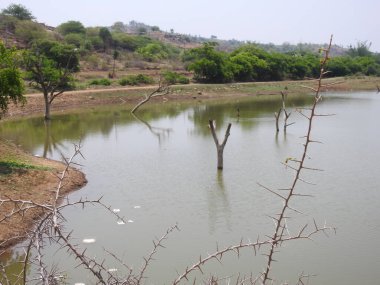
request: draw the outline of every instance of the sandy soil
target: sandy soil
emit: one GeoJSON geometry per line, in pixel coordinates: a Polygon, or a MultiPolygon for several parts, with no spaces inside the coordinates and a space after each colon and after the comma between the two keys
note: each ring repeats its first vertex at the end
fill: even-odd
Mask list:
{"type": "MultiPolygon", "coordinates": [[[[35,166],[38,169],[13,169],[0,165],[0,199],[18,199],[30,201],[43,204],[50,204],[53,200],[54,194],[53,192],[57,187],[59,180],[57,176],[64,170],[65,166],[63,163],[46,159],[31,156],[19,149],[11,143],[0,140],[0,160],[5,161],[10,159],[16,161],[35,166]]],[[[35,211],[29,211],[24,215],[15,215],[8,219],[0,223],[0,249],[9,247],[21,240],[16,237],[22,237],[29,230],[33,227],[35,220],[40,217],[41,212],[35,211]]],[[[76,169],[71,168],[64,180],[62,191],[62,196],[85,185],[87,181],[83,173],[76,169]]],[[[16,208],[14,204],[0,202],[0,220],[10,213],[16,208]]]]}

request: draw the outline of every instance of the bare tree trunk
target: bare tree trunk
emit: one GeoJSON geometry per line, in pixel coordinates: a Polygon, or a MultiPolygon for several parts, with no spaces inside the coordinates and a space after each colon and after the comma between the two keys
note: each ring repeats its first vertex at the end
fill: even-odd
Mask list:
{"type": "Polygon", "coordinates": [[[113,67],[112,78],[115,78],[115,69],[116,65],[115,67],[116,63],[115,64],[116,59],[114,59],[113,62],[113,67]]]}
{"type": "MultiPolygon", "coordinates": [[[[288,113],[286,110],[285,101],[286,94],[282,91],[281,90],[282,102],[282,109],[284,112],[284,132],[286,132],[287,126],[289,126],[293,124],[295,123],[293,122],[288,124],[287,121],[291,114],[291,112],[288,113]]],[[[278,127],[277,125],[277,129],[278,131],[278,127]]],[[[278,125],[278,122],[277,123],[278,125]]]]}
{"type": "Polygon", "coordinates": [[[44,94],[42,95],[44,95],[45,109],[45,113],[44,118],[45,120],[49,120],[51,119],[50,112],[50,101],[48,96],[48,92],[44,90],[44,94]]]}
{"type": "Polygon", "coordinates": [[[287,126],[289,126],[293,124],[295,124],[293,123],[295,122],[291,123],[288,124],[287,121],[291,114],[291,112],[289,113],[284,109],[285,116],[284,125],[284,130],[286,133],[287,126]]]}
{"type": "Polygon", "coordinates": [[[209,126],[215,143],[217,151],[217,169],[223,170],[223,156],[224,148],[227,142],[229,135],[230,135],[231,123],[229,123],[225,133],[225,136],[222,144],[219,144],[219,142],[216,134],[214,122],[213,120],[209,120],[209,126]]]}
{"type": "Polygon", "coordinates": [[[274,113],[276,120],[276,130],[278,134],[279,131],[279,120],[282,109],[281,107],[279,110],[279,111],[274,113]]]}

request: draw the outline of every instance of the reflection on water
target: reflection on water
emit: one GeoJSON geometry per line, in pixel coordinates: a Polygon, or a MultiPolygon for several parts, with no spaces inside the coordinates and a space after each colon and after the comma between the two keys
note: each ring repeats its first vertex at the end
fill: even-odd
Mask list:
{"type": "MultiPolygon", "coordinates": [[[[23,284],[22,280],[23,278],[23,274],[25,254],[24,253],[20,254],[20,252],[15,252],[7,251],[0,254],[0,285],[1,284],[8,284],[16,285],[23,284]],[[8,280],[7,281],[3,275],[4,271],[5,271],[6,276],[8,280]],[[2,272],[1,268],[5,269],[2,272]]],[[[28,276],[31,267],[27,266],[26,271],[28,276]]]]}
{"type": "Polygon", "coordinates": [[[227,231],[231,231],[232,227],[231,226],[230,215],[231,211],[229,203],[228,195],[228,191],[224,183],[223,175],[223,171],[216,171],[216,175],[215,180],[208,191],[207,199],[208,203],[209,221],[209,230],[210,234],[215,234],[215,229],[220,227],[219,223],[222,224],[222,227],[225,227],[227,231]]]}
{"type": "MultiPolygon", "coordinates": [[[[273,231],[273,223],[265,216],[277,213],[282,204],[257,186],[257,182],[273,188],[285,188],[292,175],[279,163],[289,157],[297,157],[302,149],[300,137],[305,134],[306,121],[293,110],[311,103],[311,97],[288,97],[287,109],[293,111],[291,119],[297,123],[276,134],[274,114],[281,106],[281,96],[237,99],[222,102],[198,103],[194,106],[174,103],[151,106],[139,112],[139,117],[133,117],[123,107],[99,109],[68,115],[56,115],[50,125],[44,125],[42,118],[0,123],[1,136],[12,140],[34,154],[60,159],[59,151],[70,155],[72,144],[82,140],[85,160],[80,162],[89,182],[84,188],[70,195],[71,200],[104,196],[104,202],[119,210],[122,215],[134,222],[119,225],[97,208],[79,209],[73,208],[64,213],[68,222],[67,227],[79,241],[91,236],[96,242],[88,245],[88,252],[97,257],[104,257],[103,246],[124,258],[127,264],[139,268],[143,256],[149,253],[152,239],[164,232],[170,226],[178,222],[182,232],[171,235],[148,273],[152,284],[168,284],[176,274],[204,254],[215,249],[215,244],[227,245],[239,242],[241,238],[255,240],[273,231]],[[215,168],[215,146],[208,127],[208,119],[216,119],[218,132],[223,132],[230,121],[233,125],[224,154],[224,171],[219,173],[215,168]]],[[[316,243],[302,242],[290,244],[282,250],[274,269],[279,279],[295,284],[298,274],[302,271],[317,275],[311,284],[332,284],[337,285],[376,284],[380,278],[380,250],[376,246],[380,230],[378,202],[380,198],[379,162],[380,128],[376,125],[380,106],[380,96],[371,93],[327,94],[318,109],[319,113],[337,113],[335,117],[320,117],[314,123],[313,138],[325,144],[311,146],[308,165],[326,170],[309,178],[318,183],[316,187],[303,186],[302,190],[312,193],[316,198],[296,200],[294,206],[305,212],[305,216],[294,215],[290,229],[296,233],[299,221],[313,224],[313,218],[322,223],[326,220],[338,228],[337,236],[316,238],[316,243]]],[[[227,258],[222,265],[210,265],[209,270],[224,276],[238,272],[261,272],[263,257],[242,254],[241,259],[227,258]]],[[[87,274],[71,268],[75,262],[53,247],[45,253],[50,261],[68,272],[70,283],[90,282],[87,274]]],[[[118,268],[110,260],[109,268],[118,268]]]]}
{"type": "Polygon", "coordinates": [[[148,129],[158,140],[158,144],[161,146],[163,140],[164,142],[164,140],[169,138],[170,134],[173,130],[169,128],[154,127],[152,126],[146,121],[138,116],[137,114],[131,113],[132,116],[138,121],[145,125],[148,129]]]}

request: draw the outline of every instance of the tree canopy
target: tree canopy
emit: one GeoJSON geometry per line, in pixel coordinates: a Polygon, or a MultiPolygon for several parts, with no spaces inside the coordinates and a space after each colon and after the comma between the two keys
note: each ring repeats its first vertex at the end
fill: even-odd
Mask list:
{"type": "Polygon", "coordinates": [[[77,21],[70,21],[63,23],[58,26],[57,29],[59,32],[60,33],[65,36],[65,35],[70,34],[85,34],[86,31],[85,28],[81,22],[77,21]]]}
{"type": "Polygon", "coordinates": [[[2,10],[1,14],[12,16],[20,20],[32,20],[36,18],[32,15],[32,14],[25,6],[18,4],[11,4],[6,8],[2,10]]]}
{"type": "Polygon", "coordinates": [[[20,71],[17,64],[18,56],[17,52],[13,49],[9,49],[5,47],[3,43],[0,40],[0,108],[2,112],[6,111],[8,109],[8,105],[10,101],[15,103],[22,102],[25,100],[23,96],[24,87],[23,82],[20,71]]]}
{"type": "Polygon", "coordinates": [[[45,103],[45,119],[50,119],[50,106],[54,99],[65,91],[71,89],[73,80],[72,73],[79,71],[79,59],[74,46],[46,40],[37,42],[27,51],[24,54],[24,62],[27,73],[27,78],[33,83],[35,87],[43,92],[45,103]]]}

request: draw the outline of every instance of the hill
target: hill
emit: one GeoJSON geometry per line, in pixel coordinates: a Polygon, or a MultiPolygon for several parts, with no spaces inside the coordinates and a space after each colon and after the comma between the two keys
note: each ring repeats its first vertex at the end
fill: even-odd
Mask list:
{"type": "MultiPolygon", "coordinates": [[[[8,46],[15,46],[21,49],[29,49],[34,43],[44,41],[53,41],[72,46],[79,58],[81,71],[77,77],[78,81],[75,88],[84,89],[90,86],[115,84],[114,78],[122,79],[117,84],[137,85],[157,82],[162,75],[174,82],[184,82],[193,76],[194,81],[216,83],[214,82],[248,81],[295,80],[316,76],[319,66],[318,51],[327,44],[301,43],[294,45],[287,43],[280,45],[241,41],[218,39],[216,35],[210,38],[176,33],[172,30],[163,32],[158,26],[151,26],[135,21],[127,23],[117,22],[108,27],[86,27],[79,21],[69,21],[54,27],[41,23],[36,22],[31,14],[26,18],[21,19],[16,15],[9,15],[3,11],[0,15],[0,39],[8,46]],[[107,82],[107,77],[114,80],[107,82]]],[[[331,76],[342,76],[355,74],[372,75],[380,75],[380,55],[373,56],[365,42],[359,43],[357,47],[347,49],[336,45],[332,46],[330,56],[333,58],[329,67],[334,70],[331,76]],[[356,58],[363,55],[366,59],[356,58]]]]}

